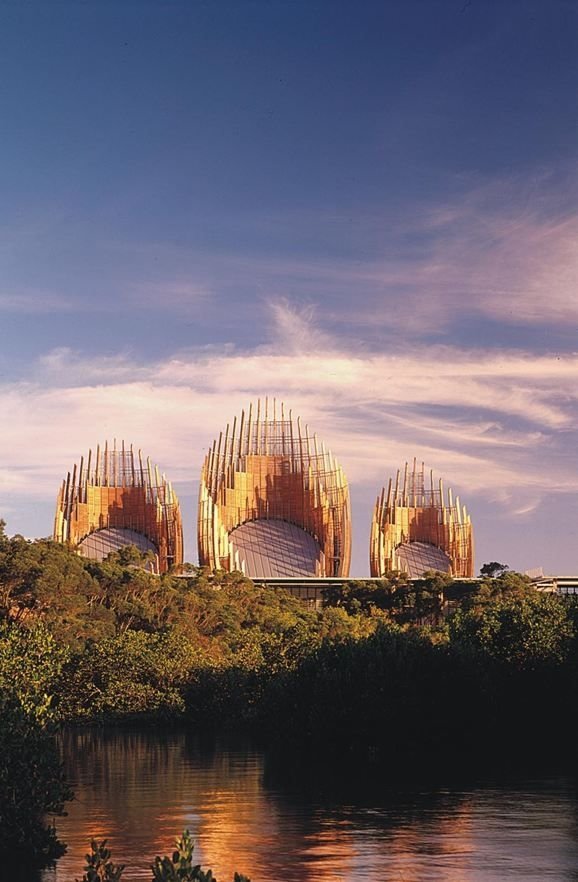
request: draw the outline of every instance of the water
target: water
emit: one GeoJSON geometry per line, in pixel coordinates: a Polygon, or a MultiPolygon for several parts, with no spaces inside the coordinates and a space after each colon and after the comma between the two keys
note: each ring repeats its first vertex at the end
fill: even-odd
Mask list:
{"type": "Polygon", "coordinates": [[[341,784],[341,771],[336,768],[333,782],[279,775],[267,767],[262,753],[249,745],[221,741],[207,747],[182,731],[120,731],[67,733],[64,742],[67,770],[77,796],[66,817],[57,821],[58,833],[68,844],[68,851],[55,868],[43,872],[42,882],[70,882],[82,876],[85,853],[91,837],[107,838],[116,861],[128,864],[123,881],[151,880],[148,866],[155,855],[170,852],[175,836],[186,827],[195,835],[197,859],[214,870],[220,882],[232,880],[234,870],[248,874],[254,882],[329,882],[367,880],[374,882],[475,882],[578,880],[578,797],[574,779],[559,777],[478,783],[465,786],[402,786],[384,781],[341,784]]]}

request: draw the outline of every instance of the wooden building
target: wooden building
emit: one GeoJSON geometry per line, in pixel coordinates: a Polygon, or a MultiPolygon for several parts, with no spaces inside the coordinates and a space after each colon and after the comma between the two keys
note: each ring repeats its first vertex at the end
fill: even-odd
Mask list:
{"type": "Polygon", "coordinates": [[[383,488],[375,506],[371,529],[370,546],[370,575],[377,577],[389,571],[407,572],[412,577],[418,577],[428,570],[445,572],[457,577],[472,577],[474,573],[474,543],[471,519],[458,497],[454,498],[450,488],[445,495],[442,480],[435,481],[431,470],[426,476],[424,464],[418,465],[414,458],[412,468],[406,462],[404,472],[398,471],[395,482],[390,478],[387,490],[383,488]]]}
{"type": "Polygon", "coordinates": [[[212,569],[239,570],[252,577],[348,576],[350,563],[351,529],[349,490],[343,471],[329,450],[281,404],[264,399],[234,420],[211,446],[202,467],[199,498],[198,529],[199,563],[212,569]]]}
{"type": "Polygon", "coordinates": [[[183,563],[183,536],[179,501],[170,484],[148,458],[144,461],[140,450],[135,454],[132,445],[126,449],[124,442],[118,448],[115,441],[111,449],[107,442],[102,450],[98,445],[95,454],[90,450],[86,462],[83,457],[63,482],[58,494],[53,536],[56,541],[68,544],[82,555],[100,561],[109,553],[127,545],[136,545],[142,552],[153,552],[153,569],[160,574],[183,563]]]}

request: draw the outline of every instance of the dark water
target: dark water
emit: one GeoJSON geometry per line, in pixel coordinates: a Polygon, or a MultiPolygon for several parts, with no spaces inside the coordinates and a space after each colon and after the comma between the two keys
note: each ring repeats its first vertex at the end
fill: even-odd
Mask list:
{"type": "Polygon", "coordinates": [[[490,780],[458,786],[404,785],[389,779],[343,784],[339,768],[322,784],[311,776],[284,775],[266,765],[262,752],[250,746],[223,741],[207,746],[183,732],[69,732],[64,744],[68,773],[77,795],[67,817],[58,821],[59,834],[68,844],[68,851],[55,868],[44,872],[42,882],[70,882],[82,876],[85,850],[91,837],[108,838],[115,860],[127,864],[126,882],[152,878],[148,866],[155,854],[170,852],[175,835],[187,827],[194,833],[198,858],[205,866],[211,866],[221,882],[230,882],[234,868],[249,875],[253,882],[391,880],[397,882],[498,882],[502,880],[578,880],[578,797],[574,778],[560,776],[490,780]]]}

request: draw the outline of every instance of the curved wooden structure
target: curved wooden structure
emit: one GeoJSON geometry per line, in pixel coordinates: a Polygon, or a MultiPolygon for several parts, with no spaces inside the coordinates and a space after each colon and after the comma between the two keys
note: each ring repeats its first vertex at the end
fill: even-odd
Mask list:
{"type": "Polygon", "coordinates": [[[103,450],[97,445],[95,457],[90,450],[85,464],[84,457],[63,482],[58,494],[53,536],[55,541],[69,544],[84,556],[101,560],[110,552],[133,543],[142,551],[153,551],[156,557],[155,571],[162,573],[183,562],[183,537],[179,501],[170,484],[148,458],[144,462],[140,449],[136,455],[132,447],[126,448],[123,441],[119,450],[114,442],[112,449],[106,443],[103,450]]]}
{"type": "Polygon", "coordinates": [[[260,402],[232,422],[212,445],[202,467],[199,496],[198,541],[200,565],[213,569],[240,570],[248,576],[347,576],[349,572],[351,540],[349,489],[343,471],[332,455],[302,423],[274,401],[271,409],[266,398],[263,407],[260,402]]]}
{"type": "Polygon", "coordinates": [[[383,489],[377,500],[372,521],[370,545],[370,576],[378,577],[390,571],[403,571],[416,578],[428,569],[446,572],[456,577],[472,577],[474,573],[474,544],[471,518],[457,496],[454,502],[452,490],[448,489],[446,502],[442,481],[435,482],[431,470],[426,480],[424,464],[418,467],[415,458],[412,470],[406,462],[403,474],[398,470],[395,485],[390,478],[387,490],[383,489]]]}

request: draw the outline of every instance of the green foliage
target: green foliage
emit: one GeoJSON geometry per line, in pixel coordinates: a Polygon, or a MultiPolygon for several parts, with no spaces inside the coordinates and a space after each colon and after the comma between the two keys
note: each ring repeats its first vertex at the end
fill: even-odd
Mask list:
{"type": "Polygon", "coordinates": [[[175,630],[162,631],[156,634],[129,630],[115,636],[88,642],[83,649],[71,655],[68,664],[63,668],[59,691],[61,698],[59,709],[63,719],[105,719],[117,716],[129,717],[138,714],[171,714],[181,712],[184,708],[182,689],[205,663],[203,652],[181,633],[175,630]]]}
{"type": "Polygon", "coordinates": [[[0,693],[17,701],[24,711],[41,723],[51,715],[51,698],[61,673],[69,657],[68,648],[60,646],[44,622],[37,622],[28,627],[21,627],[12,623],[0,624],[0,693]]]}
{"type": "Polygon", "coordinates": [[[537,596],[538,592],[528,577],[516,572],[507,570],[497,577],[486,577],[479,581],[455,581],[448,584],[444,591],[445,598],[452,605],[454,610],[458,605],[461,610],[480,609],[501,599],[510,598],[520,598],[537,596]]]}
{"type": "Polygon", "coordinates": [[[509,568],[509,567],[494,560],[483,565],[480,569],[480,575],[484,577],[495,578],[503,575],[509,568]]]}
{"type": "Polygon", "coordinates": [[[39,623],[30,629],[6,624],[0,628],[0,781],[0,854],[42,863],[63,851],[52,827],[46,825],[45,814],[61,815],[65,801],[72,797],[64,779],[55,737],[53,710],[51,706],[51,691],[66,660],[66,651],[61,649],[43,624],[39,623]]]}
{"type": "Polygon", "coordinates": [[[535,593],[523,595],[500,596],[491,603],[469,609],[457,611],[449,620],[449,630],[452,641],[467,645],[492,659],[517,668],[530,668],[546,664],[561,664],[567,656],[574,631],[565,602],[559,596],[535,593]]]}
{"type": "Polygon", "coordinates": [[[3,695],[0,701],[0,791],[2,797],[0,804],[0,856],[10,856],[41,863],[61,853],[62,849],[56,838],[54,829],[45,823],[45,814],[57,815],[62,813],[65,800],[71,799],[71,793],[65,783],[53,730],[45,722],[40,723],[34,713],[26,712],[17,700],[3,695]]]}
{"type": "Polygon", "coordinates": [[[441,618],[445,591],[452,582],[451,577],[441,573],[427,572],[421,579],[410,581],[407,574],[392,572],[377,581],[352,580],[341,586],[330,586],[324,593],[324,601],[327,606],[342,608],[353,616],[361,614],[374,615],[381,614],[381,618],[388,618],[400,624],[436,622],[441,618]]]}
{"type": "Polygon", "coordinates": [[[154,882],[192,882],[196,880],[200,882],[214,882],[212,871],[203,872],[200,865],[193,865],[193,843],[188,829],[176,843],[176,848],[171,857],[166,856],[162,858],[157,856],[152,867],[154,882]]]}
{"type": "Polygon", "coordinates": [[[121,549],[100,563],[86,560],[49,541],[29,542],[18,536],[8,538],[0,522],[0,616],[7,624],[0,631],[0,685],[19,709],[41,728],[58,716],[59,720],[111,720],[142,715],[186,714],[205,725],[250,725],[272,739],[307,739],[365,753],[415,744],[439,747],[467,725],[494,738],[498,718],[518,727],[514,713],[537,733],[542,723],[529,713],[531,694],[550,707],[552,717],[561,712],[560,696],[574,693],[578,680],[578,603],[537,593],[529,579],[493,561],[483,567],[484,579],[468,582],[432,572],[410,582],[404,574],[390,573],[378,581],[354,581],[326,590],[323,610],[311,609],[283,591],[259,588],[239,573],[215,573],[189,566],[185,580],[168,574],[159,579],[146,570],[147,560],[134,548],[121,549]]]}
{"type": "MultiPolygon", "coordinates": [[[[295,664],[323,640],[342,640],[351,632],[369,633],[375,625],[340,610],[314,611],[286,593],[259,589],[237,572],[213,574],[190,567],[190,579],[177,579],[169,575],[159,579],[142,567],[147,562],[134,547],[123,548],[100,563],[82,558],[62,546],[48,541],[29,542],[18,536],[8,538],[2,528],[0,535],[0,618],[26,626],[11,633],[14,663],[5,675],[24,686],[33,677],[44,676],[47,693],[54,693],[60,719],[109,719],[143,714],[170,714],[183,712],[185,692],[207,686],[207,670],[213,670],[213,683],[229,681],[232,691],[241,680],[247,686],[243,694],[254,703],[260,689],[255,683],[295,664]],[[26,645],[36,626],[44,626],[44,647],[26,645]]],[[[5,663],[0,645],[0,683],[5,663]]],[[[222,707],[228,686],[217,701],[222,707]]]]}
{"type": "MultiPolygon", "coordinates": [[[[194,846],[190,833],[186,829],[181,838],[176,839],[176,849],[171,856],[156,857],[152,866],[152,882],[217,882],[211,870],[203,871],[200,865],[193,864],[193,852],[194,846]]],[[[86,862],[85,873],[79,882],[119,882],[125,869],[124,865],[115,865],[111,859],[111,852],[106,846],[106,841],[100,842],[92,840],[90,853],[86,855],[86,862]]],[[[234,882],[251,882],[248,878],[235,872],[234,882]]]]}
{"type": "Polygon", "coordinates": [[[415,631],[405,631],[397,625],[383,624],[369,637],[350,640],[332,645],[324,644],[293,671],[288,671],[271,682],[264,696],[261,723],[268,737],[284,745],[301,744],[327,755],[352,758],[406,750],[418,744],[436,747],[443,737],[445,727],[436,724],[444,720],[445,700],[439,689],[446,679],[447,654],[434,646],[428,638],[415,631]],[[430,724],[435,717],[436,727],[430,724]]]}
{"type": "Polygon", "coordinates": [[[85,872],[80,882],[119,882],[125,868],[125,865],[115,865],[111,860],[111,852],[106,846],[106,840],[99,842],[93,839],[91,842],[91,852],[86,855],[86,863],[85,872]]]}
{"type": "MultiPolygon", "coordinates": [[[[156,857],[152,866],[153,876],[153,882],[217,882],[211,870],[203,871],[200,865],[193,865],[193,843],[190,833],[186,829],[180,839],[176,839],[176,848],[171,857],[156,857]]],[[[247,877],[235,873],[233,882],[251,882],[247,877]]]]}
{"type": "MultiPolygon", "coordinates": [[[[402,756],[447,758],[460,751],[503,751],[506,744],[544,746],[556,731],[573,731],[578,721],[571,698],[578,688],[578,602],[538,593],[527,578],[493,562],[485,566],[482,581],[455,581],[437,572],[411,582],[403,574],[393,573],[378,581],[354,581],[327,590],[323,610],[311,609],[285,592],[257,587],[239,573],[212,573],[192,567],[186,579],[152,576],[136,548],[122,549],[101,563],[88,561],[51,542],[9,538],[0,524],[0,853],[31,853],[41,860],[57,853],[59,845],[44,816],[59,814],[70,795],[62,776],[54,734],[56,721],[121,719],[138,715],[171,715],[187,713],[195,726],[249,726],[272,744],[303,746],[308,755],[391,760],[402,756]]],[[[214,878],[193,862],[191,837],[185,832],[172,856],[155,859],[153,882],[214,878]]],[[[124,869],[112,863],[106,843],[93,843],[82,882],[118,882],[124,869]]]]}

